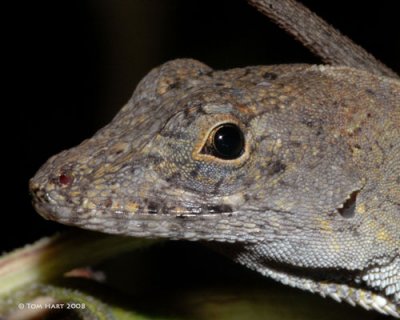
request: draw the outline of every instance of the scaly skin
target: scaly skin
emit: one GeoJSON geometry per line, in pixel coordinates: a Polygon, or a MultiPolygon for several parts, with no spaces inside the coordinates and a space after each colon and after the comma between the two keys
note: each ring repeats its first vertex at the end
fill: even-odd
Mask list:
{"type": "Polygon", "coordinates": [[[30,182],[36,210],[45,218],[88,229],[137,237],[194,240],[205,240],[232,259],[286,284],[399,317],[400,285],[400,82],[396,80],[347,67],[296,65],[263,66],[217,71],[195,60],[174,60],[154,69],[140,82],[131,99],[108,125],[78,146],[51,157],[30,182]],[[233,159],[223,159],[211,152],[214,129],[225,123],[234,124],[244,135],[244,145],[241,154],[233,159]]]}

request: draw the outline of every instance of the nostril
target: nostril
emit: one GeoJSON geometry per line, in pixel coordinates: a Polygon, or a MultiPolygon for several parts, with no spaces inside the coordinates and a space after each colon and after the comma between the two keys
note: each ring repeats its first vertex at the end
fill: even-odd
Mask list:
{"type": "Polygon", "coordinates": [[[73,180],[73,178],[72,176],[65,173],[63,173],[59,175],[58,180],[59,184],[65,186],[67,186],[71,184],[73,180]]]}

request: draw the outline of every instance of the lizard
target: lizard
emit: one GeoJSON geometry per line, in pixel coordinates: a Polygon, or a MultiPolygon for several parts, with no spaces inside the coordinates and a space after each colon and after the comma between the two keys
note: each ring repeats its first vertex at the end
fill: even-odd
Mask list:
{"type": "Polygon", "coordinates": [[[249,0],[259,9],[314,49],[329,65],[312,65],[300,64],[245,67],[219,71],[193,59],[179,59],[167,62],[151,71],[137,86],[131,98],[110,123],[79,145],[50,158],[29,182],[35,210],[47,219],[87,229],[136,237],[201,241],[241,264],[285,284],[400,318],[400,84],[398,76],[295,1],[249,0]]]}

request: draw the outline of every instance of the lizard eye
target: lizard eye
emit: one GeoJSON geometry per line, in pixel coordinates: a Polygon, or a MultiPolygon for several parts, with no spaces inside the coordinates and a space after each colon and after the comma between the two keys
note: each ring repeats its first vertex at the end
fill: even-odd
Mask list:
{"type": "Polygon", "coordinates": [[[244,136],[242,130],[236,124],[230,123],[226,123],[218,126],[212,130],[206,144],[203,148],[202,153],[209,154],[222,159],[227,160],[232,160],[238,158],[242,155],[244,150],[245,144],[244,136]]]}

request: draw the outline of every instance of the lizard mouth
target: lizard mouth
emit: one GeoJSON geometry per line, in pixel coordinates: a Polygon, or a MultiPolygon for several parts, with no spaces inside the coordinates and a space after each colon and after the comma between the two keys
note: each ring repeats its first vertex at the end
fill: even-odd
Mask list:
{"type": "Polygon", "coordinates": [[[33,178],[29,182],[29,187],[33,205],[37,213],[47,220],[59,221],[63,223],[70,223],[71,212],[71,208],[64,206],[59,206],[56,201],[52,197],[50,192],[43,187],[37,182],[33,178]]]}
{"type": "MultiPolygon", "coordinates": [[[[166,185],[148,183],[149,177],[144,175],[142,185],[137,185],[135,189],[114,188],[111,183],[105,185],[104,189],[99,192],[90,177],[81,177],[72,171],[60,174],[44,174],[40,171],[30,181],[29,185],[34,208],[45,219],[90,230],[100,231],[111,234],[124,234],[136,237],[147,238],[160,238],[198,240],[212,225],[225,224],[226,220],[235,215],[231,206],[227,204],[198,202],[191,193],[184,194],[181,190],[173,190],[166,185]],[[172,192],[179,192],[180,196],[179,201],[176,200],[176,195],[172,192]],[[194,232],[197,227],[202,233],[194,232]]],[[[211,235],[208,240],[220,239],[224,241],[235,236],[224,232],[222,226],[215,235],[211,235]]]]}

